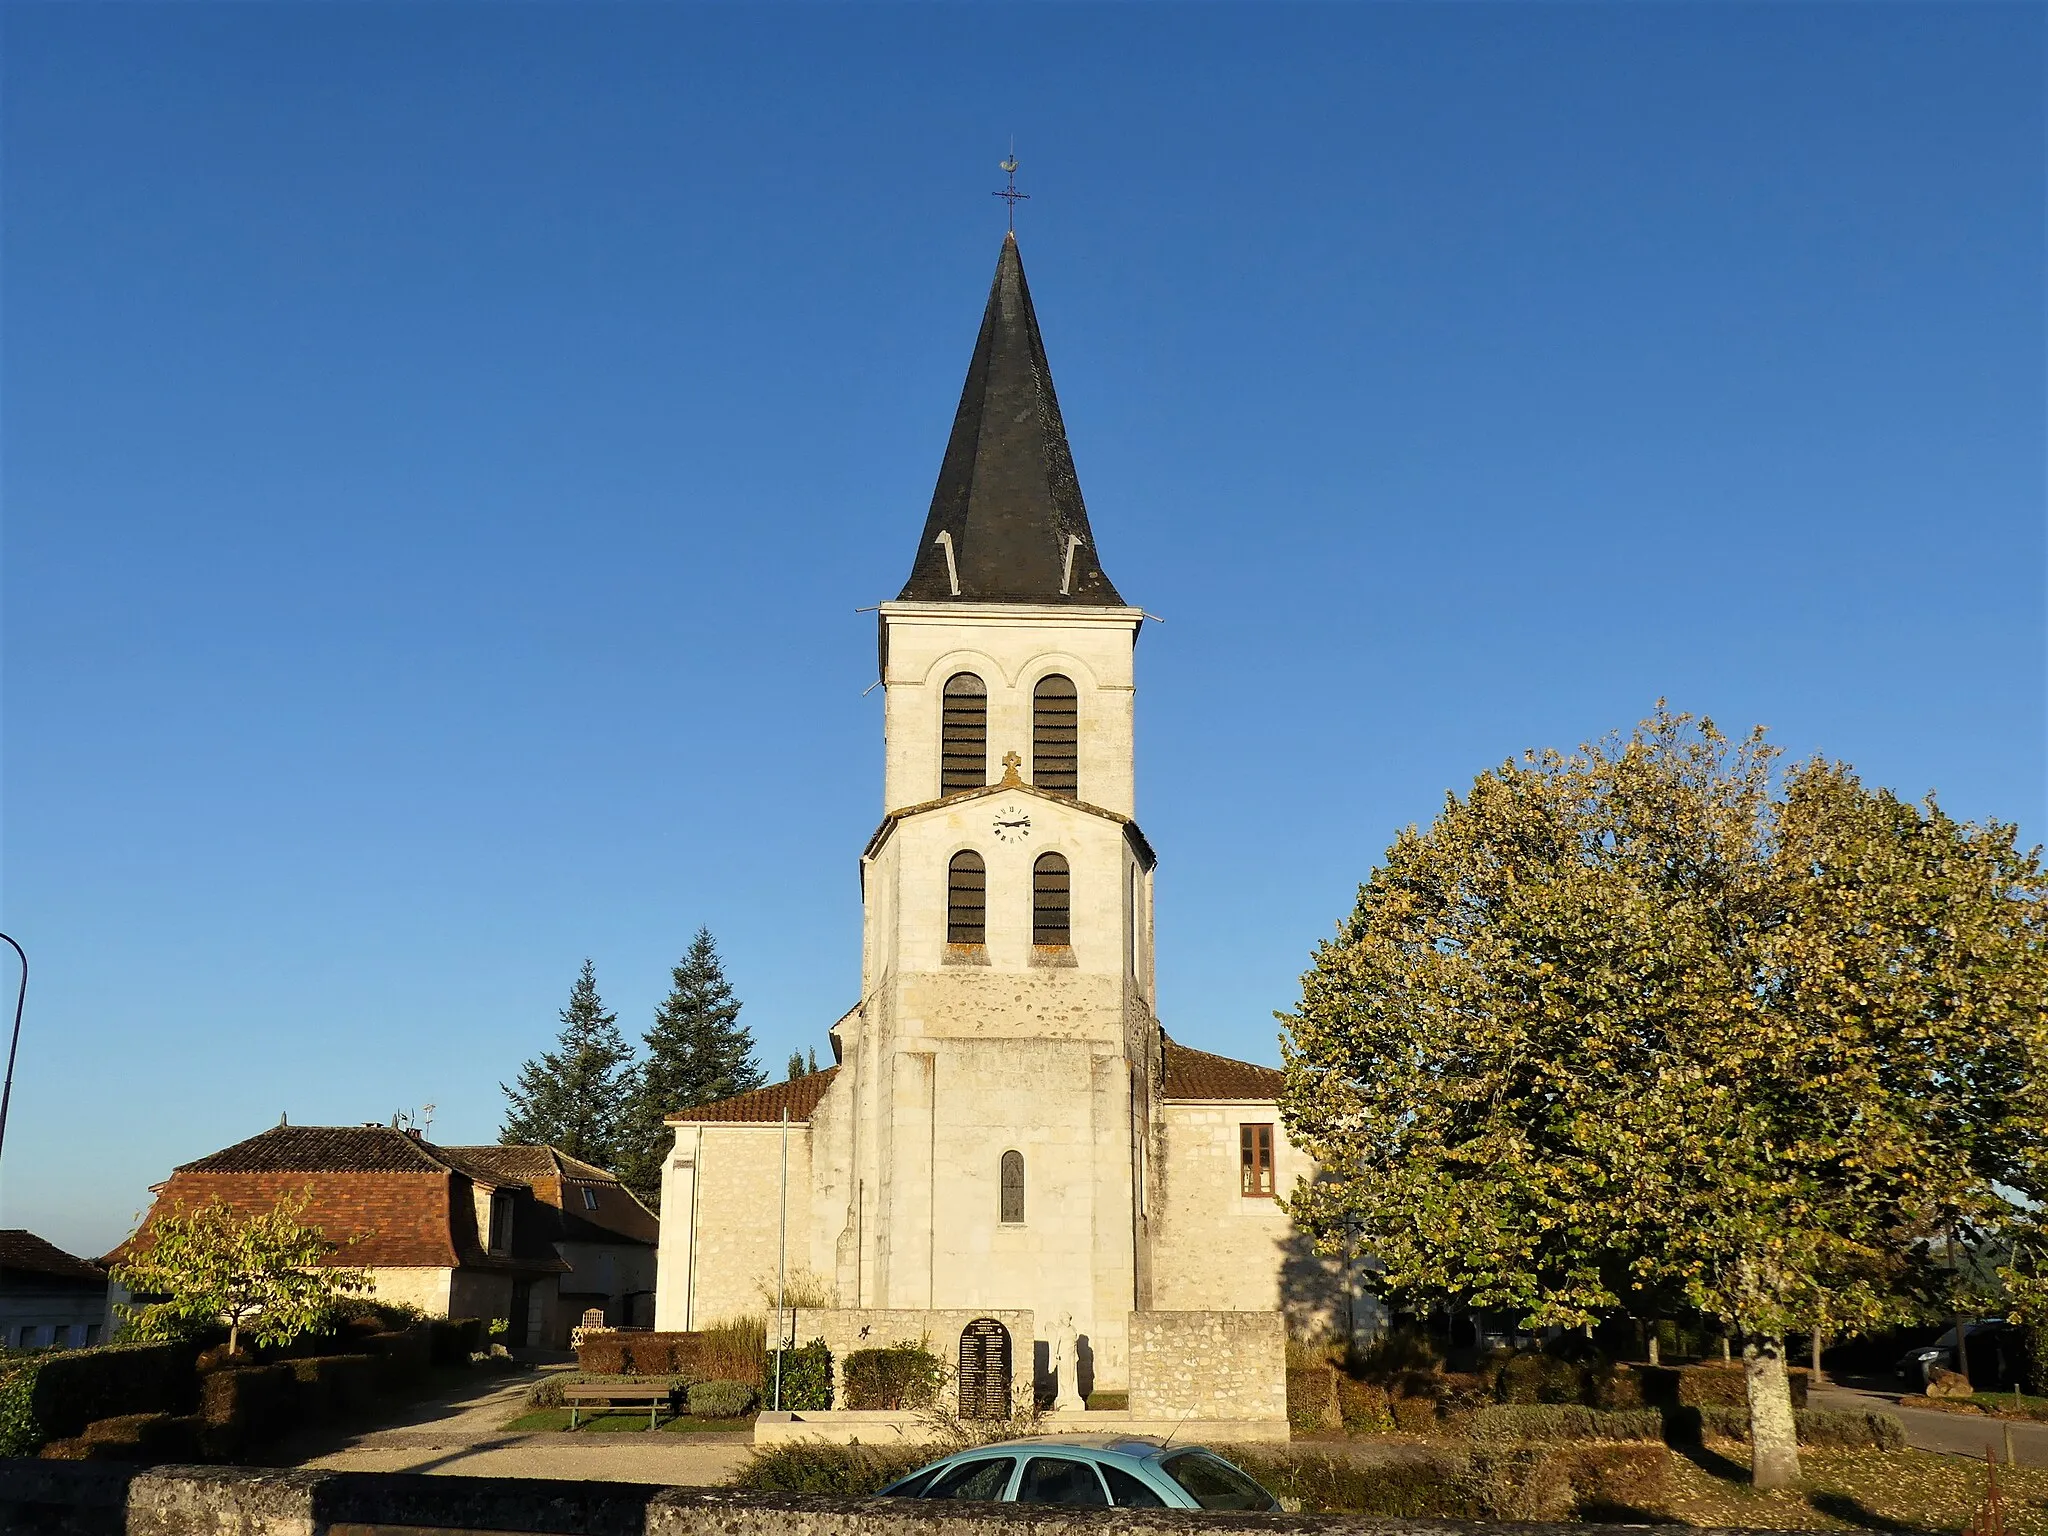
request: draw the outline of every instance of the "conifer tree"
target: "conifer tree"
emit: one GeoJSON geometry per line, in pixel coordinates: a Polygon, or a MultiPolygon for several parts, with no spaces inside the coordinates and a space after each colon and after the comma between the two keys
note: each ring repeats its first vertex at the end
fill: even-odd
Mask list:
{"type": "Polygon", "coordinates": [[[762,1087],[767,1077],[757,1060],[750,1032],[739,1020],[741,1006],[725,976],[711,932],[700,927],[685,957],[672,970],[672,990],[657,1008],[653,1025],[644,1036],[647,1053],[637,1076],[626,1136],[627,1147],[617,1171],[630,1189],[651,1205],[658,1202],[662,1165],[673,1135],[664,1122],[667,1114],[762,1087]]]}
{"type": "Polygon", "coordinates": [[[560,1018],[563,1026],[555,1049],[523,1064],[516,1085],[500,1085],[508,1098],[508,1112],[500,1133],[501,1145],[548,1145],[606,1169],[617,1167],[624,1149],[626,1120],[636,1079],[629,1048],[617,1029],[615,1014],[606,1012],[596,986],[593,963],[587,958],[560,1018]]]}
{"type": "Polygon", "coordinates": [[[799,1051],[793,1051],[788,1061],[786,1074],[787,1080],[793,1081],[805,1074],[803,1054],[799,1051]]]}

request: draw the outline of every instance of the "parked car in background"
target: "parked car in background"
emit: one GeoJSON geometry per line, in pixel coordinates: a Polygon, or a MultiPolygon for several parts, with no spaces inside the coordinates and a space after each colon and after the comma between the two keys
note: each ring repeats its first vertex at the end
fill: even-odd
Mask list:
{"type": "MultiPolygon", "coordinates": [[[[1987,1318],[1968,1322],[1965,1336],[1970,1378],[1980,1390],[1997,1390],[2010,1385],[2018,1376],[2023,1358],[2023,1330],[2003,1318],[1987,1318]]],[[[1896,1375],[1912,1390],[1924,1389],[1936,1369],[1956,1370],[1956,1329],[1952,1325],[1929,1343],[1909,1349],[1895,1364],[1896,1375]]]]}
{"type": "Polygon", "coordinates": [[[1231,1512],[1269,1512],[1281,1509],[1279,1501],[1247,1474],[1211,1450],[1197,1445],[1174,1446],[1150,1437],[1052,1437],[1005,1442],[960,1452],[923,1467],[880,1491],[879,1497],[964,1500],[1092,1507],[1156,1508],[1231,1512]]]}

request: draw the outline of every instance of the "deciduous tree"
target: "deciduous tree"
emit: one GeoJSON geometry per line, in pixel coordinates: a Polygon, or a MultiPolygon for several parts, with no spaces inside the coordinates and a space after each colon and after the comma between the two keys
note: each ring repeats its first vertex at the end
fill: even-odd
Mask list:
{"type": "Polygon", "coordinates": [[[300,1221],[311,1202],[311,1191],[282,1198],[268,1212],[241,1214],[221,1199],[156,1215],[109,1271],[113,1280],[143,1302],[121,1306],[131,1331],[146,1340],[184,1338],[223,1324],[229,1328],[229,1353],[238,1352],[245,1331],[261,1345],[284,1344],[320,1325],[340,1296],[369,1289],[368,1274],[326,1262],[339,1250],[321,1231],[300,1221]]]}
{"type": "Polygon", "coordinates": [[[2011,826],[1959,824],[1937,807],[1866,790],[1844,766],[1809,761],[1783,776],[1760,730],[1739,742],[1661,706],[1636,732],[1574,754],[1535,753],[1482,776],[1426,830],[1402,833],[1335,938],[1320,947],[1286,1031],[1288,1125],[1324,1171],[1293,1199],[1297,1215],[1335,1253],[1350,1229],[1376,1257],[1392,1292],[1517,1312],[1530,1327],[1582,1325],[1648,1294],[1675,1295],[1745,1338],[1756,1481],[1776,1486],[1798,1473],[1782,1339],[1790,1329],[1882,1311],[1881,1280],[1937,1234],[2010,1220],[2015,1202],[2041,1193],[2048,917],[2038,857],[2017,851],[2011,826]]]}

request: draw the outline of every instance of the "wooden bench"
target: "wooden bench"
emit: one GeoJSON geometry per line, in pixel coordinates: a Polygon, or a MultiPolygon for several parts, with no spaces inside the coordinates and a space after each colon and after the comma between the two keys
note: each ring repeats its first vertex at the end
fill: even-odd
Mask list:
{"type": "Polygon", "coordinates": [[[647,1407],[649,1411],[649,1429],[655,1429],[660,1409],[671,1405],[675,1388],[664,1383],[659,1385],[637,1386],[622,1384],[570,1384],[563,1389],[563,1400],[571,1412],[569,1430],[577,1429],[581,1408],[601,1404],[607,1407],[647,1407]]]}

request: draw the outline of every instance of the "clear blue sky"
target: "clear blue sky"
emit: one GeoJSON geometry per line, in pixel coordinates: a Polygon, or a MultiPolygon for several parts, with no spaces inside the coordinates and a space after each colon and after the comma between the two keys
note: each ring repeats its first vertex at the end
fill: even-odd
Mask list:
{"type": "Polygon", "coordinates": [[[1870,779],[2043,834],[2043,9],[2019,5],[1204,6],[14,5],[4,27],[5,923],[35,959],[0,1214],[85,1252],[110,1246],[171,1167],[276,1123],[376,1120],[431,1100],[437,1140],[491,1140],[504,1079],[548,1040],[582,958],[636,1036],[697,924],[715,931],[769,1067],[810,1046],[858,993],[857,854],[881,812],[872,616],[908,572],[1003,228],[996,161],[1017,135],[1023,249],[1105,566],[1127,598],[1166,618],[1140,644],[1140,815],[1159,852],[1162,1015],[1185,1042],[1267,1061],[1300,972],[1394,832],[1522,747],[1573,744],[1672,704],[1852,761],[1870,779]]]}

